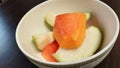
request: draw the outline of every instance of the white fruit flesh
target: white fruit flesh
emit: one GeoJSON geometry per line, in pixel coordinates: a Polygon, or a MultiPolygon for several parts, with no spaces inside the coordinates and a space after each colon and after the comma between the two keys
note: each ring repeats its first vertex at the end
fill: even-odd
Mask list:
{"type": "Polygon", "coordinates": [[[86,17],[87,22],[90,18],[91,16],[91,13],[87,13],[89,12],[85,13],[86,17]]]}
{"type": "MultiPolygon", "coordinates": [[[[50,13],[45,16],[45,20],[48,25],[52,27],[54,26],[56,14],[50,13]]],[[[87,13],[89,12],[85,13],[86,17],[87,22],[90,18],[91,16],[91,13],[87,13]]]]}
{"type": "Polygon", "coordinates": [[[48,44],[53,42],[54,41],[55,41],[53,34],[53,32],[47,32],[49,33],[45,33],[32,36],[34,42],[36,46],[39,50],[43,50],[44,47],[48,44]]]}
{"type": "Polygon", "coordinates": [[[97,27],[92,26],[90,27],[86,30],[86,36],[84,41],[80,47],[75,49],[67,49],[69,50],[65,49],[59,48],[57,52],[54,54],[53,53],[54,58],[60,62],[67,62],[79,60],[86,58],[93,55],[99,47],[101,43],[102,37],[102,35],[100,31],[97,27]]]}
{"type": "Polygon", "coordinates": [[[46,23],[52,27],[54,26],[55,18],[56,17],[55,14],[51,13],[50,13],[46,15],[45,18],[46,23]]]}

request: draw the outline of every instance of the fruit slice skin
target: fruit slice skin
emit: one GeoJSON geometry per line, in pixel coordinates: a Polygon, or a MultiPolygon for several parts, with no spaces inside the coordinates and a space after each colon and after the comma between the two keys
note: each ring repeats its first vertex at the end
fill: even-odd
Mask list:
{"type": "Polygon", "coordinates": [[[43,33],[32,36],[33,40],[33,41],[38,49],[42,51],[45,46],[50,43],[54,41],[55,41],[53,34],[53,32],[49,32],[47,33],[43,33]]]}
{"type": "MultiPolygon", "coordinates": [[[[55,23],[56,14],[52,13],[48,13],[45,17],[45,21],[49,26],[53,28],[55,23]]],[[[87,22],[91,17],[91,13],[89,12],[87,12],[85,13],[86,17],[87,22]]]]}
{"type": "Polygon", "coordinates": [[[53,62],[57,62],[57,61],[52,55],[58,50],[59,46],[57,42],[55,41],[49,44],[44,48],[42,52],[42,56],[48,61],[53,62]]]}
{"type": "Polygon", "coordinates": [[[56,17],[55,24],[53,30],[53,31],[55,38],[59,44],[61,48],[69,49],[76,48],[80,46],[84,40],[85,36],[86,24],[86,18],[84,13],[75,12],[73,13],[69,13],[58,15],[56,17]]]}
{"type": "Polygon", "coordinates": [[[78,61],[82,59],[86,58],[93,55],[100,46],[102,38],[102,35],[100,31],[97,27],[92,26],[90,27],[86,30],[86,36],[84,41],[81,46],[75,49],[68,49],[70,50],[67,49],[59,48],[55,54],[53,55],[56,60],[60,62],[67,62],[74,61],[78,61]]]}

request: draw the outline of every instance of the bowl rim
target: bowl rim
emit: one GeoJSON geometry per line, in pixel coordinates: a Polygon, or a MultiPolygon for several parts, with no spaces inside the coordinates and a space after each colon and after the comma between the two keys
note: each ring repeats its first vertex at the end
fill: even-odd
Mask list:
{"type": "Polygon", "coordinates": [[[115,32],[115,36],[114,34],[112,41],[111,39],[110,41],[105,48],[104,48],[95,54],[87,58],[83,59],[79,61],[69,62],[61,62],[63,63],[50,62],[40,61],[40,59],[38,59],[26,52],[21,46],[19,41],[17,40],[19,40],[18,37],[18,32],[20,25],[25,17],[35,9],[38,7],[43,5],[51,1],[57,1],[55,0],[49,0],[45,1],[37,5],[28,11],[22,18],[18,24],[18,27],[17,25],[15,36],[17,44],[19,48],[25,56],[26,56],[33,60],[44,64],[53,65],[68,65],[81,63],[92,60],[93,59],[99,56],[108,50],[116,40],[118,36],[119,32],[119,20],[117,15],[112,8],[103,2],[99,0],[95,0],[99,2],[98,3],[102,4],[103,5],[109,9],[113,14],[114,15],[117,22],[116,21],[117,27],[115,32]]]}

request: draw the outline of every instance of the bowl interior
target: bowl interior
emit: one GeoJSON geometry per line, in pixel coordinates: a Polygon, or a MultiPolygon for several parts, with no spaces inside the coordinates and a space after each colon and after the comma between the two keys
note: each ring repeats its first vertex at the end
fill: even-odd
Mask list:
{"type": "Polygon", "coordinates": [[[105,5],[101,4],[103,3],[98,1],[92,0],[50,0],[52,1],[47,1],[43,3],[38,5],[28,12],[21,20],[17,28],[16,35],[18,46],[19,46],[23,53],[26,53],[30,55],[31,56],[32,56],[40,61],[44,61],[46,62],[41,55],[41,52],[37,50],[35,46],[32,41],[32,37],[33,35],[45,32],[49,32],[50,30],[47,28],[45,23],[44,22],[44,17],[46,14],[51,12],[57,14],[72,12],[91,12],[92,14],[92,16],[89,22],[87,22],[87,24],[88,26],[93,25],[97,26],[102,30],[104,37],[103,42],[101,46],[101,49],[103,49],[113,38],[116,32],[117,26],[116,22],[117,22],[113,13],[113,12],[109,11],[111,10],[107,8],[109,7],[105,7],[105,5]]]}

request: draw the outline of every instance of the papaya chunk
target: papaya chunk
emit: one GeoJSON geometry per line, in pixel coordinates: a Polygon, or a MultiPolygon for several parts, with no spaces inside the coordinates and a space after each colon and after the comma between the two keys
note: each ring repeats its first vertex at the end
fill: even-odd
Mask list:
{"type": "Polygon", "coordinates": [[[79,47],[82,43],[84,41],[86,28],[86,17],[84,13],[76,12],[72,12],[74,13],[68,13],[57,15],[56,17],[54,26],[53,31],[55,38],[62,49],[63,48],[68,49],[75,48],[79,47]]]}
{"type": "Polygon", "coordinates": [[[42,52],[42,56],[48,61],[53,62],[57,62],[57,60],[52,56],[55,52],[56,54],[57,49],[58,51],[59,46],[57,42],[55,41],[49,44],[44,48],[42,52]]]}

